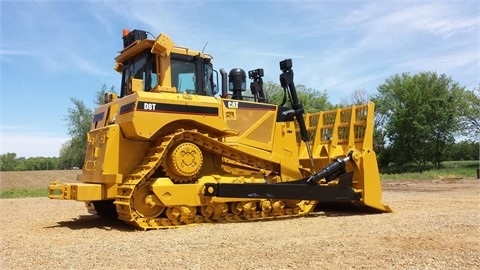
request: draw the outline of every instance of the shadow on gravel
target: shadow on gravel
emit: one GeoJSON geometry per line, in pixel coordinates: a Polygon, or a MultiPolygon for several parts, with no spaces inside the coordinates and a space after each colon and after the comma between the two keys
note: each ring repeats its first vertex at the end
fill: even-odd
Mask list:
{"type": "Polygon", "coordinates": [[[312,217],[319,216],[333,217],[350,216],[366,215],[375,214],[379,214],[384,212],[373,209],[361,207],[348,203],[318,203],[314,210],[315,211],[308,215],[312,217]]]}
{"type": "Polygon", "coordinates": [[[65,227],[73,230],[88,229],[102,229],[106,230],[127,231],[135,231],[135,229],[122,221],[117,219],[111,218],[100,217],[95,215],[82,215],[77,218],[71,220],[65,221],[59,221],[58,225],[45,227],[48,228],[54,228],[65,227]]]}
{"type": "MultiPolygon", "coordinates": [[[[79,217],[71,220],[63,221],[59,221],[57,225],[45,227],[46,228],[61,228],[65,227],[73,230],[98,229],[131,232],[137,231],[136,229],[120,220],[113,217],[102,217],[95,215],[80,215],[79,217]]],[[[305,217],[319,217],[317,216],[334,217],[355,216],[364,215],[377,214],[381,212],[366,208],[359,207],[348,203],[343,204],[339,203],[323,203],[317,205],[312,213],[309,214],[305,217]]],[[[244,221],[247,222],[255,222],[253,221],[244,221]]]]}

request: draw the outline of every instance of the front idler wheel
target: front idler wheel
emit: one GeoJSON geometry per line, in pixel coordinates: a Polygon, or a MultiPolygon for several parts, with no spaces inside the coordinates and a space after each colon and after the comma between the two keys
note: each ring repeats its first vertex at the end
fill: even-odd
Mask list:
{"type": "Polygon", "coordinates": [[[147,183],[140,186],[135,192],[133,196],[133,206],[135,210],[141,217],[146,218],[154,218],[159,216],[164,211],[165,207],[162,205],[160,203],[151,189],[151,184],[147,183]]]}

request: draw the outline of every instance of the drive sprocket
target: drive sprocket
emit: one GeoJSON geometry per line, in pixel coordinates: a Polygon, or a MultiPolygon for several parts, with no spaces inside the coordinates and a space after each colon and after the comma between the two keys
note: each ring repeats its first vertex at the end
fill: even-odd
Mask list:
{"type": "Polygon", "coordinates": [[[180,142],[169,150],[164,162],[163,168],[168,177],[175,183],[191,183],[195,182],[195,177],[199,172],[202,167],[203,163],[203,155],[201,150],[198,146],[193,143],[189,142],[180,142]]]}

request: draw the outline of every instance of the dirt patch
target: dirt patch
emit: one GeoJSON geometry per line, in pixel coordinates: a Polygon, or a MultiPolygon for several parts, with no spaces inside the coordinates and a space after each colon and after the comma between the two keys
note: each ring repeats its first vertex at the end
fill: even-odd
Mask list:
{"type": "Polygon", "coordinates": [[[58,179],[63,182],[75,182],[77,175],[81,173],[81,170],[46,170],[44,171],[20,171],[4,172],[0,172],[0,191],[12,189],[25,188],[45,188],[52,182],[58,179]]]}
{"type": "Polygon", "coordinates": [[[81,202],[50,200],[46,198],[14,199],[0,199],[0,224],[1,240],[0,255],[1,269],[51,268],[94,269],[290,269],[479,269],[480,265],[480,180],[456,180],[434,181],[384,181],[384,203],[393,208],[394,214],[371,214],[326,212],[303,218],[256,222],[213,224],[203,224],[173,229],[153,231],[137,231],[118,221],[106,220],[87,214],[81,202]]]}

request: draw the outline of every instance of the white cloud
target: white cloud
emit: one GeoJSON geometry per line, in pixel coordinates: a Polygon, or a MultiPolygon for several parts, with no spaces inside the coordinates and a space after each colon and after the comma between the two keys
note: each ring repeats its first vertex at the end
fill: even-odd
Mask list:
{"type": "Polygon", "coordinates": [[[52,157],[58,157],[61,145],[70,139],[67,137],[54,135],[43,132],[40,128],[25,126],[2,126],[0,132],[0,154],[9,153],[16,153],[18,157],[35,157],[39,156],[52,157]]]}
{"type": "Polygon", "coordinates": [[[35,157],[39,156],[50,157],[58,157],[60,149],[62,144],[66,142],[70,138],[62,137],[56,137],[42,136],[22,134],[18,135],[6,134],[1,134],[1,154],[8,153],[16,153],[18,157],[35,157]]]}
{"type": "Polygon", "coordinates": [[[433,34],[445,39],[458,35],[462,35],[475,34],[476,26],[478,29],[478,17],[467,17],[459,16],[461,11],[458,7],[454,7],[445,2],[434,3],[422,4],[417,6],[413,6],[394,13],[391,17],[391,21],[396,24],[406,26],[427,33],[433,34]]]}
{"type": "Polygon", "coordinates": [[[474,34],[478,29],[479,19],[467,6],[459,5],[458,3],[441,1],[409,3],[399,2],[394,2],[387,5],[374,1],[351,11],[344,20],[347,26],[366,31],[371,34],[387,34],[387,37],[395,37],[399,32],[406,31],[419,31],[425,34],[431,34],[436,35],[442,38],[448,38],[458,34],[474,34]]]}
{"type": "Polygon", "coordinates": [[[427,56],[409,59],[402,63],[398,63],[402,66],[407,68],[414,67],[419,70],[428,70],[436,68],[442,70],[445,72],[453,72],[457,68],[465,67],[469,66],[478,68],[480,64],[480,54],[476,53],[472,51],[454,51],[449,54],[443,55],[427,55],[427,56]]]}
{"type": "Polygon", "coordinates": [[[113,72],[110,70],[106,70],[100,67],[94,63],[94,59],[90,59],[81,55],[77,53],[69,52],[64,52],[64,56],[68,59],[70,60],[69,66],[71,67],[73,66],[83,72],[90,75],[102,76],[106,76],[111,75],[109,74],[113,72]]]}

